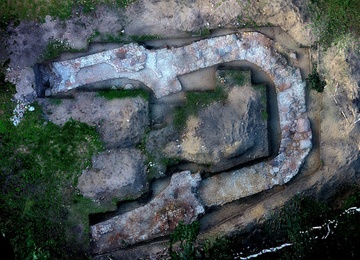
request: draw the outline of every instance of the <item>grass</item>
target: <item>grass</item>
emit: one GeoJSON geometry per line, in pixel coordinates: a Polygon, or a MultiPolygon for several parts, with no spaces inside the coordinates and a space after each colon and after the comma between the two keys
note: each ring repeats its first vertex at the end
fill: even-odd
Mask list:
{"type": "Polygon", "coordinates": [[[15,251],[17,259],[33,259],[37,257],[43,259],[55,259],[84,258],[84,254],[77,252],[78,248],[85,250],[89,248],[88,233],[88,214],[104,210],[99,208],[95,203],[88,199],[82,197],[76,189],[77,179],[82,170],[91,165],[91,159],[93,155],[102,149],[102,144],[94,128],[82,123],[71,120],[61,127],[43,119],[41,108],[34,103],[35,111],[31,112],[27,111],[21,123],[16,127],[9,121],[14,105],[10,100],[15,90],[14,86],[4,81],[3,75],[1,75],[0,98],[0,213],[0,232],[7,234],[15,251]],[[76,238],[78,229],[82,230],[80,238],[76,238]]]}
{"type": "Polygon", "coordinates": [[[129,90],[103,90],[98,92],[98,96],[103,97],[108,100],[119,99],[132,98],[136,97],[140,97],[148,101],[150,97],[149,96],[149,92],[145,90],[141,89],[133,89],[129,90]]]}
{"type": "MultiPolygon", "coordinates": [[[[219,75],[229,84],[232,84],[240,86],[244,85],[246,83],[250,83],[251,80],[247,71],[235,70],[225,70],[221,71],[220,69],[219,75]]],[[[219,79],[217,83],[218,84],[220,84],[219,79]]]]}
{"type": "Polygon", "coordinates": [[[186,122],[189,116],[196,116],[199,110],[200,109],[205,107],[215,102],[218,102],[226,100],[227,94],[223,88],[217,85],[213,91],[197,92],[190,92],[186,93],[186,100],[184,106],[176,108],[174,112],[174,118],[173,123],[175,128],[178,129],[184,128],[186,126],[186,122]]]}
{"type": "Polygon", "coordinates": [[[130,37],[131,41],[139,43],[143,43],[147,41],[158,39],[160,38],[159,36],[155,35],[149,35],[145,34],[147,35],[131,35],[130,37]]]}
{"type": "Polygon", "coordinates": [[[35,20],[44,21],[47,14],[48,15],[65,20],[71,16],[74,9],[84,13],[88,13],[96,9],[99,4],[106,4],[110,6],[116,6],[114,7],[124,8],[128,6],[137,1],[138,0],[60,0],[13,0],[9,1],[0,1],[0,15],[2,24],[7,24],[11,20],[35,20]]]}
{"type": "Polygon", "coordinates": [[[337,201],[337,198],[333,198],[331,202],[326,203],[317,201],[313,198],[308,196],[297,195],[282,206],[274,211],[270,217],[261,224],[255,225],[250,231],[243,233],[235,233],[232,235],[218,238],[212,241],[196,242],[198,231],[193,226],[180,224],[171,237],[170,252],[172,251],[172,243],[176,241],[182,241],[182,245],[176,254],[174,259],[178,259],[179,254],[184,259],[234,259],[234,254],[242,252],[242,257],[257,253],[264,249],[272,247],[278,246],[284,243],[292,243],[293,245],[276,252],[267,253],[259,257],[261,259],[357,259],[360,255],[360,250],[358,246],[360,242],[360,228],[359,213],[344,214],[344,210],[353,207],[360,207],[360,188],[357,186],[357,192],[353,192],[342,199],[342,205],[339,207],[332,203],[337,201]],[[329,220],[336,220],[338,225],[332,224],[329,225],[330,231],[327,238],[322,238],[329,232],[326,224],[322,230],[310,228],[317,226],[321,226],[329,220]],[[308,230],[310,232],[299,232],[308,230]]]}
{"type": "Polygon", "coordinates": [[[313,23],[313,29],[318,37],[318,41],[326,47],[330,46],[332,42],[337,44],[342,37],[347,34],[352,34],[359,38],[360,34],[360,1],[356,0],[311,0],[309,7],[311,15],[311,19],[313,23]]]}
{"type": "Polygon", "coordinates": [[[49,60],[54,59],[60,57],[61,53],[66,52],[80,52],[85,50],[83,49],[73,49],[67,41],[53,40],[48,43],[41,57],[41,60],[49,60]]]}

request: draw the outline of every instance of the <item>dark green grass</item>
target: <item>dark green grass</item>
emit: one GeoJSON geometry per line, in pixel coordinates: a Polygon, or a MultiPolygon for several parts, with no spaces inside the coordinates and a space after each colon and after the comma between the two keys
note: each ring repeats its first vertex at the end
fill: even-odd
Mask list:
{"type": "Polygon", "coordinates": [[[17,259],[33,259],[37,257],[41,259],[55,259],[84,258],[84,251],[89,250],[88,232],[88,214],[102,210],[94,202],[81,196],[76,189],[77,179],[82,170],[91,165],[91,159],[93,155],[102,149],[102,144],[94,128],[82,123],[71,120],[61,127],[50,122],[44,120],[40,107],[34,103],[35,111],[26,113],[20,124],[16,128],[9,119],[10,119],[14,105],[10,100],[15,90],[14,86],[5,82],[2,74],[0,88],[0,212],[0,232],[7,234],[14,248],[17,259]],[[81,238],[76,238],[78,234],[81,238]]]}
{"type": "Polygon", "coordinates": [[[144,99],[145,100],[149,100],[150,95],[148,91],[141,89],[134,89],[130,90],[103,90],[98,92],[99,97],[103,97],[108,100],[119,99],[132,98],[136,97],[140,97],[144,99]]]}
{"type": "Polygon", "coordinates": [[[317,71],[317,67],[314,63],[313,65],[313,69],[312,71],[308,76],[307,80],[310,87],[310,88],[315,90],[320,93],[323,92],[326,85],[326,82],[321,79],[319,74],[317,71]]]}
{"type": "Polygon", "coordinates": [[[330,46],[331,43],[338,43],[341,37],[347,34],[352,34],[356,37],[360,36],[360,0],[311,0],[309,7],[311,15],[311,19],[313,23],[313,27],[318,37],[319,42],[326,47],[330,46]]]}
{"type": "Polygon", "coordinates": [[[125,8],[138,0],[59,0],[0,0],[0,22],[4,25],[11,21],[20,20],[33,20],[44,21],[47,14],[48,15],[59,18],[64,20],[70,18],[75,8],[78,12],[82,12],[86,14],[91,12],[97,8],[101,4],[105,4],[112,7],[125,8]]]}
{"type": "Polygon", "coordinates": [[[176,241],[182,241],[182,246],[177,253],[173,252],[176,260],[179,255],[184,259],[234,259],[234,255],[241,252],[243,257],[258,253],[262,250],[281,245],[285,243],[292,243],[293,245],[285,248],[274,253],[265,253],[255,259],[349,259],[358,259],[360,255],[359,242],[360,244],[360,213],[345,214],[344,210],[355,206],[360,207],[360,196],[359,187],[356,187],[357,191],[347,195],[342,201],[342,206],[335,206],[331,202],[327,203],[317,201],[311,197],[297,195],[283,206],[275,210],[271,216],[261,224],[255,226],[251,231],[242,233],[234,234],[230,236],[218,238],[212,241],[207,240],[203,242],[195,242],[194,236],[197,236],[198,232],[192,225],[184,226],[182,223],[175,231],[171,237],[176,241]],[[311,228],[315,226],[321,226],[330,220],[336,220],[338,225],[330,224],[330,232],[326,238],[324,238],[328,232],[327,226],[320,230],[311,228]]]}

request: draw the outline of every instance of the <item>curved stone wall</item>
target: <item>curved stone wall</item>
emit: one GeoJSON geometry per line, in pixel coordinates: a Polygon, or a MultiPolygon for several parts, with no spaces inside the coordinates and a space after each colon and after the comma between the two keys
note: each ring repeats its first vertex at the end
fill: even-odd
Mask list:
{"type": "MultiPolygon", "coordinates": [[[[198,190],[200,198],[204,206],[221,205],[240,198],[245,197],[287,182],[295,176],[312,146],[312,133],[309,121],[306,116],[305,91],[306,84],[302,79],[299,69],[288,65],[286,59],[277,52],[274,41],[257,32],[245,32],[241,34],[233,34],[199,41],[180,48],[149,50],[136,44],[126,45],[120,48],[66,61],[52,62],[48,76],[52,92],[56,93],[66,91],[87,84],[108,79],[122,77],[142,81],[154,92],[155,96],[159,98],[169,94],[179,92],[182,88],[177,76],[182,75],[203,68],[236,60],[246,60],[256,65],[266,72],[274,83],[276,89],[281,133],[280,149],[277,156],[270,160],[236,170],[215,175],[202,181],[198,190]]],[[[92,231],[101,229],[104,223],[99,223],[92,227],[92,231]]],[[[93,232],[93,238],[100,239],[98,234],[93,232]]],[[[114,222],[121,216],[113,218],[114,222]]],[[[132,243],[144,241],[141,239],[132,243]]],[[[119,230],[114,233],[124,232],[119,230]]],[[[136,210],[132,213],[136,215],[136,210]]]]}

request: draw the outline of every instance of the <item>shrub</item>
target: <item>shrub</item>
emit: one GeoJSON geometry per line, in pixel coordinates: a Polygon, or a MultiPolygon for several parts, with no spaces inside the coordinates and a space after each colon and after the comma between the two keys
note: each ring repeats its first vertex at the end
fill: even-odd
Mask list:
{"type": "Polygon", "coordinates": [[[309,73],[307,80],[309,84],[310,88],[315,90],[318,92],[323,92],[324,90],[325,85],[326,87],[326,82],[322,80],[321,79],[317,71],[317,66],[315,65],[313,65],[313,69],[311,73],[310,75],[309,73]]]}
{"type": "Polygon", "coordinates": [[[198,259],[201,257],[201,253],[195,245],[195,242],[200,230],[200,226],[198,220],[190,224],[186,225],[185,226],[184,222],[180,222],[174,231],[171,235],[170,240],[170,245],[169,252],[170,250],[171,259],[180,260],[187,259],[191,260],[194,259],[198,259]],[[173,244],[180,241],[180,249],[177,251],[173,251],[173,244]]]}

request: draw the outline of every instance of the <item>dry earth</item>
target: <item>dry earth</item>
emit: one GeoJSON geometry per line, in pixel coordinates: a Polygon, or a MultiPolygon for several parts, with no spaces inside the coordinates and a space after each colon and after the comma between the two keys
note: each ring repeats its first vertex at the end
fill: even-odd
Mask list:
{"type": "MultiPolygon", "coordinates": [[[[285,40],[290,50],[302,45],[309,46],[315,41],[308,26],[308,18],[305,1],[295,0],[254,1],[249,6],[248,1],[232,0],[225,1],[205,0],[183,1],[153,1],[141,0],[121,12],[102,7],[89,16],[75,15],[70,21],[62,21],[47,19],[45,23],[23,22],[18,26],[8,28],[9,37],[1,42],[4,51],[0,53],[0,59],[10,58],[10,67],[6,77],[17,85],[17,99],[32,102],[35,98],[33,65],[41,60],[41,56],[48,42],[53,39],[66,40],[73,48],[86,48],[88,44],[87,39],[95,32],[117,34],[123,30],[126,35],[152,34],[167,38],[187,37],[206,28],[215,30],[211,32],[216,35],[218,28],[232,28],[255,22],[260,25],[274,25],[280,27],[292,37],[292,42],[285,40]]],[[[310,120],[313,136],[313,147],[298,175],[288,183],[246,198],[232,202],[213,210],[199,219],[201,224],[201,239],[212,238],[245,228],[269,215],[275,207],[280,206],[296,194],[313,194],[320,198],[326,199],[333,195],[337,188],[349,184],[359,184],[360,159],[360,118],[359,103],[360,55],[355,46],[348,46],[346,50],[340,50],[335,47],[325,50],[312,50],[310,54],[298,51],[298,64],[301,68],[303,78],[310,72],[310,63],[305,60],[317,61],[328,85],[323,95],[307,89],[307,115],[310,120]]],[[[110,257],[121,259],[133,259],[150,255],[157,256],[166,246],[166,240],[159,239],[150,243],[116,251],[98,256],[98,260],[110,257]]],[[[101,126],[89,116],[83,116],[79,110],[77,115],[72,114],[76,110],[58,112],[59,122],[70,115],[98,126],[101,133],[101,126]]],[[[282,44],[287,35],[277,29],[270,31],[259,28],[258,30],[271,34],[271,38],[282,44]]],[[[109,117],[107,109],[99,109],[100,118],[109,117]]],[[[198,86],[204,85],[195,78],[190,82],[198,86]]],[[[171,39],[162,41],[164,46],[171,44],[171,39]]],[[[102,48],[90,48],[89,52],[98,51],[102,48]]],[[[137,107],[141,113],[141,107],[148,104],[142,104],[137,107]]],[[[186,41],[181,41],[175,44],[183,45],[186,41]]],[[[129,141],[131,147],[136,142],[129,141]]],[[[118,124],[127,124],[126,120],[118,124]]]]}

